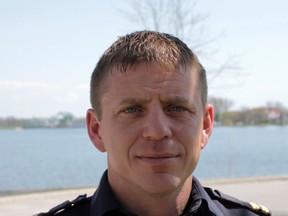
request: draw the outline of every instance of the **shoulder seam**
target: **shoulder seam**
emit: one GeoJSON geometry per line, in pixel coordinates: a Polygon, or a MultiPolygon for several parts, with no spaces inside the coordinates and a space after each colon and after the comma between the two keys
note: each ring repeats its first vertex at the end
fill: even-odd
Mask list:
{"type": "Polygon", "coordinates": [[[61,212],[63,212],[76,206],[79,204],[86,202],[90,202],[92,197],[90,195],[88,198],[86,194],[82,194],[84,195],[80,195],[75,199],[71,201],[68,200],[50,209],[48,212],[44,213],[45,212],[41,213],[35,215],[38,216],[49,216],[56,215],[61,212]]]}

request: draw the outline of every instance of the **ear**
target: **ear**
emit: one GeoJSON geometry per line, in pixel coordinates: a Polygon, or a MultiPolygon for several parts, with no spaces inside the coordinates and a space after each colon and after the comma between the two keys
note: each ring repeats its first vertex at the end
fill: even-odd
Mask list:
{"type": "Polygon", "coordinates": [[[203,132],[202,136],[201,149],[203,149],[206,145],[207,144],[210,137],[212,133],[214,120],[214,109],[212,105],[210,104],[208,104],[205,109],[204,113],[203,122],[203,132]]]}
{"type": "Polygon", "coordinates": [[[97,149],[102,152],[106,152],[106,150],[102,139],[99,132],[100,126],[100,122],[97,116],[97,115],[93,109],[89,109],[87,112],[86,117],[86,123],[89,137],[92,142],[97,149]]]}

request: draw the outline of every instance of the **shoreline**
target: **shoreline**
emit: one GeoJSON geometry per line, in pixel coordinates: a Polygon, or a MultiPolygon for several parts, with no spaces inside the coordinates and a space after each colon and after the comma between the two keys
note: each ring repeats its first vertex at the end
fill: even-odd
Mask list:
{"type": "MultiPolygon", "coordinates": [[[[249,201],[264,205],[271,210],[274,216],[281,216],[288,215],[288,210],[286,206],[288,190],[288,176],[267,176],[263,177],[256,177],[240,178],[222,179],[200,180],[203,186],[210,187],[218,190],[229,195],[248,202],[249,201]]],[[[0,215],[13,216],[20,215],[34,215],[34,214],[47,211],[53,207],[67,200],[74,200],[78,195],[87,194],[87,196],[92,196],[96,189],[95,185],[87,187],[63,188],[62,189],[28,191],[28,193],[8,194],[10,195],[0,196],[0,215]]]]}
{"type": "Polygon", "coordinates": [[[92,188],[96,190],[96,186],[78,186],[80,187],[76,187],[58,188],[50,188],[46,189],[24,190],[14,190],[16,191],[10,190],[4,191],[0,191],[0,199],[4,197],[17,196],[33,194],[39,194],[53,192],[60,192],[60,193],[65,191],[74,190],[79,190],[83,189],[84,190],[92,188]]]}
{"type": "Polygon", "coordinates": [[[260,182],[279,181],[288,181],[288,175],[277,175],[273,176],[260,176],[242,177],[233,177],[229,178],[211,179],[200,179],[200,181],[203,185],[204,183],[216,185],[227,184],[232,184],[243,183],[248,182],[246,183],[253,182],[260,182]]]}
{"type": "MultiPolygon", "coordinates": [[[[246,183],[259,182],[280,181],[288,181],[288,175],[281,175],[277,176],[269,176],[237,177],[226,178],[212,179],[202,179],[198,178],[200,181],[202,185],[215,185],[236,184],[240,183],[241,184],[246,183]]],[[[77,190],[96,189],[97,186],[90,186],[86,185],[88,186],[79,186],[71,187],[55,188],[24,190],[12,190],[0,191],[0,198],[5,197],[22,195],[37,194],[53,192],[59,192],[73,190],[77,190]]]]}

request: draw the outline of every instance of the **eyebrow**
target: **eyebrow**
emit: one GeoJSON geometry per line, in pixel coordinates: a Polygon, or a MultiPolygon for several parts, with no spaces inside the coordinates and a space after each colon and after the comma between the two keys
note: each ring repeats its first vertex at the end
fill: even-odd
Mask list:
{"type": "MultiPolygon", "coordinates": [[[[180,96],[178,96],[174,95],[176,96],[171,96],[165,97],[162,99],[160,99],[160,104],[161,102],[162,106],[173,105],[180,105],[190,107],[191,110],[196,110],[195,103],[194,105],[193,101],[189,101],[187,98],[180,96]]],[[[140,98],[129,97],[121,99],[117,105],[118,109],[120,106],[120,108],[125,106],[144,105],[149,103],[153,99],[147,98],[140,98]]]]}
{"type": "MultiPolygon", "coordinates": [[[[119,105],[127,105],[132,104],[130,105],[137,104],[145,104],[149,103],[152,99],[140,98],[134,98],[130,97],[132,98],[126,98],[122,99],[119,103],[119,105]]],[[[186,98],[179,96],[173,96],[171,97],[167,97],[161,100],[160,98],[160,102],[162,103],[165,104],[173,103],[186,104],[191,104],[191,102],[186,98]]]]}
{"type": "Polygon", "coordinates": [[[185,104],[190,104],[191,102],[186,98],[179,96],[171,96],[173,97],[168,97],[163,99],[162,101],[161,99],[161,102],[166,104],[169,103],[185,104]]]}
{"type": "Polygon", "coordinates": [[[197,109],[193,101],[191,101],[184,97],[180,96],[174,96],[170,97],[164,98],[164,100],[161,100],[162,103],[168,105],[170,104],[175,105],[180,105],[180,106],[182,105],[188,107],[190,108],[188,109],[195,111],[197,109]]]}
{"type": "Polygon", "coordinates": [[[125,98],[121,100],[118,105],[129,105],[142,104],[146,104],[150,102],[151,101],[150,99],[138,98],[125,98]]]}

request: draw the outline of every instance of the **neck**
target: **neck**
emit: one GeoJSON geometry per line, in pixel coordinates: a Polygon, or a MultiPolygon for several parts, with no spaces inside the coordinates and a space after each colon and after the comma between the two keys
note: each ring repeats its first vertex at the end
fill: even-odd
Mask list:
{"type": "Polygon", "coordinates": [[[185,182],[173,190],[167,192],[154,194],[148,193],[140,189],[135,190],[130,184],[128,188],[123,185],[118,187],[114,185],[109,181],[112,188],[118,199],[127,210],[132,213],[136,214],[140,216],[173,216],[180,215],[184,210],[189,199],[192,188],[192,176],[190,176],[185,182]]]}

